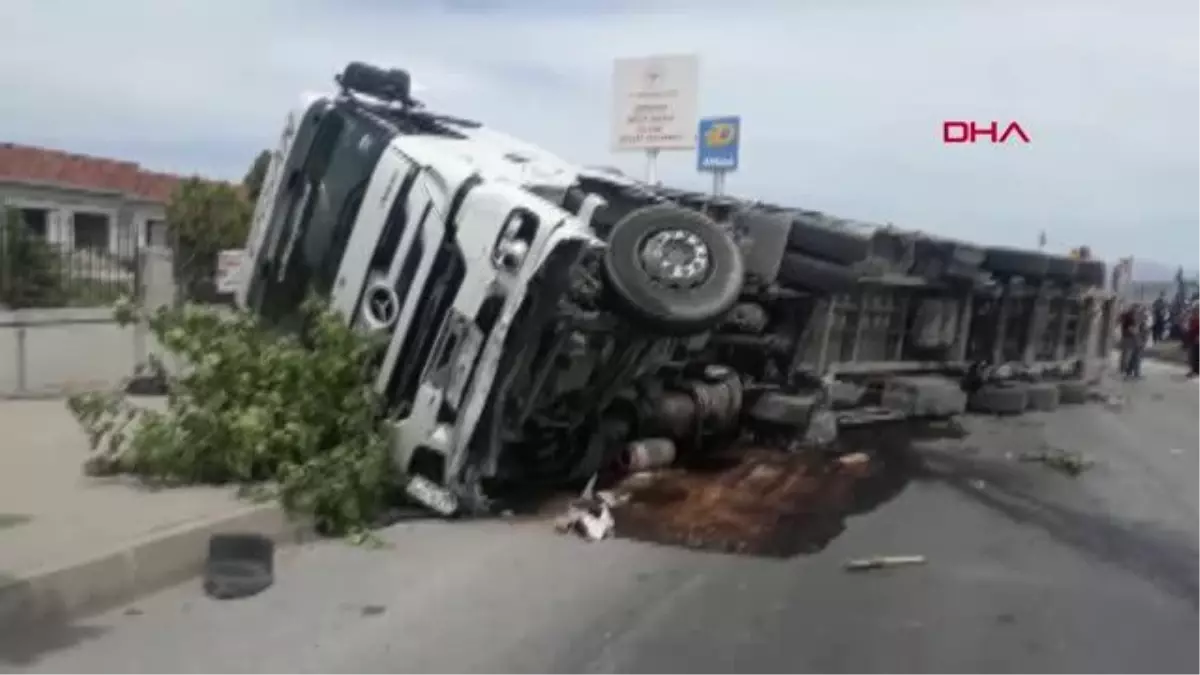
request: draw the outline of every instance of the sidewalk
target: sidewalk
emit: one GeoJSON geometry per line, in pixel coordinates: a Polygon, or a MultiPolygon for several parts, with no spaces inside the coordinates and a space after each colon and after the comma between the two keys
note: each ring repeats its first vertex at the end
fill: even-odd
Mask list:
{"type": "Polygon", "coordinates": [[[61,619],[102,608],[184,580],[200,572],[209,534],[220,531],[257,531],[279,539],[295,539],[301,531],[273,505],[254,504],[236,499],[232,490],[213,488],[174,488],[154,491],[135,485],[127,479],[97,479],[84,476],[80,468],[88,453],[86,438],[61,400],[0,401],[0,631],[11,622],[61,619]]]}

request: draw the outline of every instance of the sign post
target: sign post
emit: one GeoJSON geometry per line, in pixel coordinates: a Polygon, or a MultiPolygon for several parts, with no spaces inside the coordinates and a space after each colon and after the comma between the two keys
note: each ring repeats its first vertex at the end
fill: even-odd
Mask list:
{"type": "Polygon", "coordinates": [[[641,58],[617,59],[614,63],[612,137],[614,151],[643,151],[646,157],[645,181],[650,184],[658,184],[657,160],[661,150],[693,150],[696,146],[694,132],[697,116],[698,80],[698,59],[693,55],[662,55],[641,58]]]}
{"type": "Polygon", "coordinates": [[[737,170],[739,161],[740,133],[740,116],[724,116],[700,119],[698,131],[699,143],[697,154],[697,171],[711,173],[713,182],[712,192],[714,197],[724,195],[726,174],[737,170]]]}

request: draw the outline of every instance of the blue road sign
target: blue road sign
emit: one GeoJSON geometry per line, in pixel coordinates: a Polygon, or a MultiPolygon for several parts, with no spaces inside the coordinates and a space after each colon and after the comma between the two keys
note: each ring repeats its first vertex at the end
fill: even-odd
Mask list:
{"type": "Polygon", "coordinates": [[[740,137],[740,116],[726,116],[701,119],[699,123],[699,139],[697,155],[697,169],[702,172],[732,172],[738,168],[740,137]]]}

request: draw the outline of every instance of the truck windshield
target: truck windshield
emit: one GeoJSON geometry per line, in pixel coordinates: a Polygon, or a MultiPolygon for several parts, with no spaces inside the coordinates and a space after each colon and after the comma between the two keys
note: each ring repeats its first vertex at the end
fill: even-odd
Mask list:
{"type": "Polygon", "coordinates": [[[288,184],[288,196],[281,208],[282,230],[268,267],[258,311],[263,319],[285,329],[299,329],[299,308],[310,291],[325,298],[332,287],[370,178],[381,154],[390,139],[390,133],[349,111],[335,109],[320,118],[307,155],[296,176],[288,184]]]}

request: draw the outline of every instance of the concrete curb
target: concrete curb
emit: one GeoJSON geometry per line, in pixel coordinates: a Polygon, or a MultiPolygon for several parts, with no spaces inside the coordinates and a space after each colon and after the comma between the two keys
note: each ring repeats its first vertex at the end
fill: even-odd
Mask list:
{"type": "Polygon", "coordinates": [[[270,504],[242,505],[233,512],[154,533],[115,550],[60,566],[42,569],[19,578],[0,578],[0,634],[8,628],[53,622],[64,622],[79,616],[104,610],[189,579],[201,573],[207,553],[208,538],[213,534],[232,531],[260,533],[281,544],[300,543],[314,538],[307,523],[289,518],[278,505],[270,504]]]}

